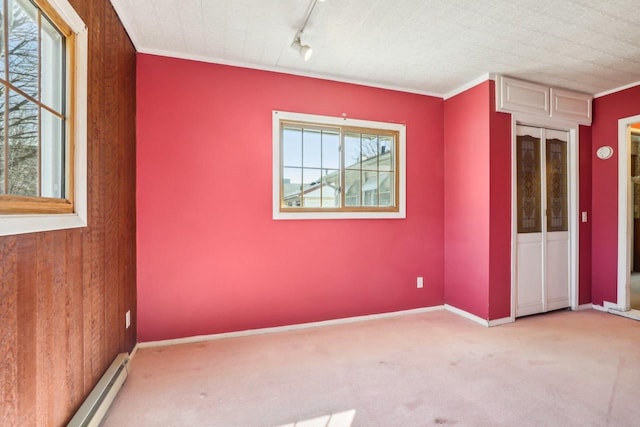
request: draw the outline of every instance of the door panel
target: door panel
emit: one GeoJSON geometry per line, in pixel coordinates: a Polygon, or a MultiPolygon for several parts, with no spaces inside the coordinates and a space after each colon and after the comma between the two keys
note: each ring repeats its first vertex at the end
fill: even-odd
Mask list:
{"type": "Polygon", "coordinates": [[[555,232],[547,234],[547,251],[546,282],[546,300],[547,305],[545,311],[553,310],[569,306],[569,265],[568,261],[569,247],[569,232],[555,232]]]}
{"type": "Polygon", "coordinates": [[[518,292],[517,293],[517,314],[521,316],[531,314],[538,313],[543,310],[542,299],[543,298],[541,285],[543,268],[542,263],[542,246],[541,233],[518,234],[517,239],[518,256],[517,273],[518,292]]]}
{"type": "Polygon", "coordinates": [[[569,261],[570,238],[569,234],[568,197],[568,132],[551,130],[525,126],[516,126],[516,216],[517,226],[516,249],[516,316],[529,315],[570,306],[569,261]]]}

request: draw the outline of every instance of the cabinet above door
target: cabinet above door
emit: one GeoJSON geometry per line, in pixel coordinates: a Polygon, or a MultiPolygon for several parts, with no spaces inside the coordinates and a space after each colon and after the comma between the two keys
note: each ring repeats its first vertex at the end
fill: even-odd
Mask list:
{"type": "Polygon", "coordinates": [[[496,111],[511,113],[518,112],[530,114],[541,117],[545,117],[573,122],[584,125],[591,125],[592,119],[592,95],[556,88],[499,75],[496,80],[496,111]]]}

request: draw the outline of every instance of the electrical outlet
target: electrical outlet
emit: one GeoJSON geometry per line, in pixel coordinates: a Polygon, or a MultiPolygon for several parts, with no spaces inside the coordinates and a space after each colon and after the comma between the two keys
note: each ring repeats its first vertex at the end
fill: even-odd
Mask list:
{"type": "Polygon", "coordinates": [[[130,326],[131,324],[131,317],[130,310],[128,310],[125,314],[125,327],[127,330],[130,326]]]}
{"type": "Polygon", "coordinates": [[[585,223],[586,223],[588,218],[587,216],[587,212],[585,211],[583,211],[582,214],[582,222],[585,223]]]}
{"type": "Polygon", "coordinates": [[[424,283],[423,278],[424,277],[417,277],[417,288],[423,288],[424,283]]]}

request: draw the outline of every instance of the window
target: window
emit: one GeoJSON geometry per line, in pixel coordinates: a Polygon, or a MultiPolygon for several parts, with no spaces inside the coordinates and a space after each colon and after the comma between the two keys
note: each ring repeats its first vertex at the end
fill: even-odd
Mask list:
{"type": "Polygon", "coordinates": [[[274,180],[273,219],[391,218],[405,218],[405,125],[397,124],[274,111],[273,116],[274,180]]]}
{"type": "Polygon", "coordinates": [[[0,0],[0,235],[5,235],[86,226],[86,96],[87,30],[83,22],[66,0],[0,0]]]}

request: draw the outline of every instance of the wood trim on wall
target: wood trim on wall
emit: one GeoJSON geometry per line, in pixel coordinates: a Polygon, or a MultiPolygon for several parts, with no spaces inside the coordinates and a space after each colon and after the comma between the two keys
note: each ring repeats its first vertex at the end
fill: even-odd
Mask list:
{"type": "Polygon", "coordinates": [[[135,197],[136,139],[135,134],[136,52],[116,14],[108,0],[68,0],[89,28],[89,53],[87,127],[88,227],[74,229],[0,237],[0,396],[0,426],[65,425],[118,353],[131,351],[136,341],[136,290],[135,197]],[[125,313],[131,309],[132,326],[125,330],[125,313]]]}

